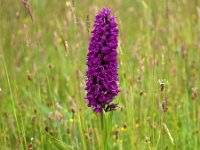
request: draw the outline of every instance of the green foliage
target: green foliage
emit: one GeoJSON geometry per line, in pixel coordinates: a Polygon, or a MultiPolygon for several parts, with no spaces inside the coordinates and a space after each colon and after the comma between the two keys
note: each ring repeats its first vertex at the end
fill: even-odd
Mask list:
{"type": "Polygon", "coordinates": [[[102,149],[103,145],[102,137],[103,133],[99,128],[98,117],[87,106],[85,99],[85,81],[86,61],[89,33],[92,29],[92,25],[95,14],[104,7],[109,7],[116,16],[120,31],[118,52],[120,85],[121,92],[115,100],[119,105],[118,111],[113,112],[112,128],[107,115],[107,127],[112,131],[108,136],[108,149],[118,150],[143,150],[147,149],[154,150],[168,149],[181,150],[198,150],[200,146],[200,107],[199,103],[200,73],[200,4],[198,0],[189,1],[185,0],[125,0],[108,1],[90,0],[71,1],[61,0],[57,1],[49,0],[30,0],[25,8],[23,1],[0,0],[1,7],[0,12],[0,149],[71,149],[79,150],[102,149]]]}

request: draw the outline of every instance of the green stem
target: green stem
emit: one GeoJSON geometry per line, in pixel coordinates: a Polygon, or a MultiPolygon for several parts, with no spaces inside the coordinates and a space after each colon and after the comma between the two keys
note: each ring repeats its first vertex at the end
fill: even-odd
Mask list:
{"type": "Polygon", "coordinates": [[[102,129],[103,133],[103,137],[102,135],[103,140],[102,138],[104,150],[107,150],[108,146],[107,135],[108,137],[107,126],[106,114],[103,112],[102,114],[101,112],[101,117],[102,125],[103,129],[102,127],[103,131],[102,129]]]}
{"type": "Polygon", "coordinates": [[[103,150],[108,150],[108,143],[110,139],[110,135],[112,128],[112,120],[113,112],[111,111],[112,112],[108,112],[107,114],[104,112],[100,114],[100,120],[102,132],[103,133],[102,138],[103,150]]]}

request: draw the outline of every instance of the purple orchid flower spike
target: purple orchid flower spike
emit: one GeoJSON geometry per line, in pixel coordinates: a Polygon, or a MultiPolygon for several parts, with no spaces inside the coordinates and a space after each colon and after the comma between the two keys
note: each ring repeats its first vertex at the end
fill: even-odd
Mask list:
{"type": "Polygon", "coordinates": [[[117,95],[119,91],[118,82],[118,72],[117,74],[118,67],[117,58],[118,36],[118,31],[117,24],[115,21],[116,16],[111,16],[111,12],[109,8],[104,8],[95,18],[94,28],[92,34],[89,45],[89,51],[87,55],[87,63],[88,69],[86,73],[87,79],[86,86],[87,94],[86,99],[88,103],[88,107],[93,107],[94,112],[101,113],[104,109],[104,111],[113,110],[118,106],[112,102],[117,95]]]}

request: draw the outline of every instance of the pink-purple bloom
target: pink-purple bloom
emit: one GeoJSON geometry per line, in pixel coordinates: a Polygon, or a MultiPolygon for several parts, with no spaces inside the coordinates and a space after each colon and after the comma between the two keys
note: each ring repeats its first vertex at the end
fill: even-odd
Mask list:
{"type": "Polygon", "coordinates": [[[109,8],[104,8],[95,18],[94,28],[92,34],[89,45],[89,51],[87,55],[87,61],[88,69],[86,73],[87,79],[86,87],[87,93],[86,99],[88,103],[88,107],[92,107],[95,112],[99,113],[103,111],[107,111],[112,110],[116,108],[116,104],[112,103],[113,100],[119,91],[118,82],[118,76],[117,72],[118,68],[117,58],[118,36],[118,31],[117,24],[115,21],[116,16],[111,16],[111,12],[109,8]]]}

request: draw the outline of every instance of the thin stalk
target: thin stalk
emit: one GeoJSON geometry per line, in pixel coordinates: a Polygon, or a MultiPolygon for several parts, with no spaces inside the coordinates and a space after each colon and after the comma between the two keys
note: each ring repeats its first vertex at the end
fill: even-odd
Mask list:
{"type": "Polygon", "coordinates": [[[83,116],[81,111],[79,117],[79,123],[80,121],[79,125],[80,133],[81,133],[81,137],[83,145],[83,149],[86,150],[87,148],[86,147],[86,143],[83,131],[84,131],[83,124],[83,120],[81,120],[81,116],[83,116]]]}
{"type": "Polygon", "coordinates": [[[162,133],[163,131],[162,121],[163,123],[162,119],[163,121],[163,112],[161,116],[160,129],[157,142],[155,150],[156,149],[157,150],[158,148],[160,140],[161,142],[161,148],[162,146],[162,137],[161,136],[163,135],[160,135],[164,133],[162,133]]]}
{"type": "MultiPolygon", "coordinates": [[[[38,92],[38,97],[40,101],[40,104],[42,104],[42,99],[41,94],[40,83],[39,76],[37,73],[37,78],[38,92]]],[[[43,129],[42,123],[39,127],[40,135],[41,144],[43,149],[45,148],[44,141],[43,132],[42,128],[43,129]]],[[[42,120],[42,116],[41,115],[37,115],[38,119],[41,120],[42,120]]],[[[40,114],[40,111],[39,112],[40,114]]]]}
{"type": "Polygon", "coordinates": [[[104,112],[103,111],[100,115],[100,121],[102,134],[102,138],[103,150],[107,150],[109,149],[108,147],[108,143],[110,139],[110,135],[112,127],[112,122],[113,112],[108,112],[107,114],[104,112]]]}
{"type": "MultiPolygon", "coordinates": [[[[154,91],[155,87],[154,82],[155,84],[155,58],[156,60],[155,56],[156,58],[155,53],[155,34],[153,37],[153,66],[152,75],[153,89],[153,105],[152,108],[153,110],[152,113],[153,111],[152,115],[153,119],[152,117],[153,121],[153,126],[155,122],[155,117],[154,119],[155,113],[155,95],[154,91]]],[[[155,138],[155,133],[153,128],[153,133],[152,144],[154,148],[155,138]]]]}
{"type": "Polygon", "coordinates": [[[107,150],[108,145],[106,144],[108,144],[107,141],[107,126],[106,117],[104,112],[103,111],[100,115],[101,126],[102,132],[103,133],[102,136],[102,140],[103,144],[102,142],[103,146],[103,149],[106,150],[107,150]]]}
{"type": "Polygon", "coordinates": [[[13,110],[15,119],[17,126],[19,137],[20,139],[20,131],[19,124],[18,120],[15,106],[13,93],[11,88],[10,79],[9,78],[7,69],[5,61],[4,54],[2,55],[3,57],[3,62],[6,74],[6,76],[9,88],[10,96],[13,110]]]}

